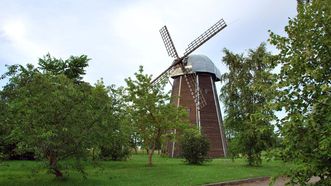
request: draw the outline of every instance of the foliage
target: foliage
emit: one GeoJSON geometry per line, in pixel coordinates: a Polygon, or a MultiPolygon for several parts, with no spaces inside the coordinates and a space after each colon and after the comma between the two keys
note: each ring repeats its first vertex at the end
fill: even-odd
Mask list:
{"type": "Polygon", "coordinates": [[[85,82],[81,81],[85,66],[87,66],[88,57],[71,57],[63,63],[59,59],[48,57],[47,65],[36,68],[32,65],[25,67],[18,65],[8,66],[8,72],[2,77],[8,77],[9,81],[1,92],[1,101],[7,110],[8,116],[5,117],[5,125],[7,128],[5,136],[7,144],[14,144],[15,152],[34,152],[34,155],[40,159],[48,160],[48,166],[51,173],[58,177],[63,177],[62,169],[70,165],[61,166],[60,161],[67,159],[75,159],[74,167],[82,173],[85,173],[80,160],[88,157],[88,149],[97,149],[100,147],[107,147],[115,141],[117,145],[128,146],[129,139],[129,135],[125,135],[129,130],[123,118],[125,114],[122,109],[123,100],[118,97],[117,89],[110,87],[106,88],[101,80],[94,87],[85,82]],[[68,65],[64,71],[56,71],[62,68],[63,64],[68,65]]]}
{"type": "Polygon", "coordinates": [[[129,148],[130,144],[129,145],[131,131],[132,131],[127,121],[127,117],[125,113],[125,104],[122,95],[123,88],[117,88],[113,85],[109,87],[105,87],[102,80],[97,82],[92,90],[91,103],[92,107],[91,111],[92,111],[91,115],[93,118],[93,120],[99,124],[94,126],[91,130],[95,133],[92,146],[94,146],[93,149],[101,149],[100,158],[102,159],[123,160],[128,158],[130,154],[129,148]]]}
{"type": "Polygon", "coordinates": [[[135,79],[131,79],[130,77],[125,80],[127,84],[126,91],[126,98],[131,119],[130,121],[133,125],[142,140],[143,146],[147,149],[148,153],[148,164],[152,166],[152,157],[154,152],[156,148],[157,142],[159,142],[162,136],[168,133],[172,129],[180,128],[183,123],[187,120],[186,113],[181,108],[177,108],[173,105],[169,103],[169,93],[164,93],[164,86],[166,82],[162,82],[157,84],[151,85],[151,76],[143,74],[143,68],[144,67],[140,66],[139,71],[135,75],[135,79]]]}
{"type": "Polygon", "coordinates": [[[3,159],[7,159],[6,154],[5,152],[4,154],[5,148],[8,145],[5,143],[6,139],[5,139],[9,132],[7,128],[6,116],[8,108],[6,107],[8,107],[4,101],[5,100],[0,99],[0,160],[3,159]]]}
{"type": "Polygon", "coordinates": [[[86,100],[82,92],[78,91],[75,84],[63,75],[55,76],[51,76],[47,74],[35,74],[28,84],[16,90],[17,99],[11,100],[8,104],[12,106],[10,112],[14,113],[16,119],[13,121],[16,127],[12,135],[14,135],[19,139],[18,150],[34,150],[36,157],[45,158],[49,161],[50,170],[58,177],[62,177],[63,175],[57,164],[58,161],[68,156],[79,158],[83,155],[88,143],[89,126],[90,122],[86,121],[87,117],[86,110],[86,100]]]}
{"type": "Polygon", "coordinates": [[[32,64],[27,64],[26,68],[20,65],[16,65],[8,66],[8,71],[0,77],[3,79],[7,77],[11,77],[9,82],[4,86],[3,90],[0,91],[0,95],[1,105],[2,108],[0,112],[1,121],[1,130],[0,134],[1,142],[0,140],[1,155],[3,159],[29,159],[31,160],[35,158],[33,153],[30,149],[24,152],[17,152],[16,150],[18,139],[12,137],[11,133],[15,127],[12,121],[15,117],[11,111],[10,113],[10,108],[9,101],[16,98],[17,96],[14,90],[19,87],[29,83],[29,79],[36,71],[32,64]],[[20,76],[16,75],[19,70],[21,72],[20,76]],[[17,83],[21,81],[21,84],[17,83]]]}
{"type": "Polygon", "coordinates": [[[119,141],[120,142],[114,141],[113,144],[108,145],[108,147],[101,147],[101,158],[105,160],[109,159],[114,160],[125,160],[129,157],[130,153],[130,149],[129,146],[125,146],[124,147],[123,142],[119,141]]]}
{"type": "Polygon", "coordinates": [[[221,90],[221,98],[223,101],[225,108],[225,117],[224,121],[229,144],[229,149],[231,157],[236,157],[243,154],[247,159],[249,165],[261,165],[261,152],[267,149],[273,145],[275,138],[273,131],[273,127],[270,122],[275,118],[272,107],[269,105],[273,102],[274,92],[272,88],[274,78],[270,71],[273,67],[271,54],[266,51],[265,44],[262,44],[255,50],[250,49],[247,58],[242,54],[235,54],[226,49],[224,49],[225,56],[223,58],[223,62],[229,67],[229,72],[222,75],[222,80],[225,84],[221,90]]]}
{"type": "Polygon", "coordinates": [[[45,73],[50,73],[54,75],[64,74],[66,76],[70,79],[74,80],[76,82],[81,82],[82,78],[82,75],[85,75],[85,69],[88,65],[88,61],[90,60],[86,55],[76,56],[70,56],[69,59],[65,60],[59,59],[52,57],[49,53],[42,58],[40,58],[38,63],[39,65],[39,69],[43,71],[45,73]]]}
{"type": "Polygon", "coordinates": [[[278,79],[278,107],[286,110],[286,116],[282,120],[280,124],[281,133],[284,139],[283,142],[282,158],[287,161],[294,161],[299,164],[298,168],[292,170],[290,174],[292,183],[304,184],[313,176],[319,176],[321,179],[321,184],[330,184],[331,174],[331,125],[330,121],[331,73],[331,6],[329,2],[325,0],[314,0],[310,3],[302,4],[298,5],[298,13],[296,17],[290,20],[285,29],[287,36],[281,36],[271,32],[270,42],[278,48],[280,52],[277,56],[278,65],[281,67],[278,79]]]}
{"type": "Polygon", "coordinates": [[[182,154],[186,161],[190,164],[202,164],[206,161],[209,160],[208,155],[208,153],[210,146],[208,139],[200,133],[200,131],[195,128],[190,128],[192,129],[188,129],[184,130],[184,134],[181,143],[182,150],[182,154]]]}

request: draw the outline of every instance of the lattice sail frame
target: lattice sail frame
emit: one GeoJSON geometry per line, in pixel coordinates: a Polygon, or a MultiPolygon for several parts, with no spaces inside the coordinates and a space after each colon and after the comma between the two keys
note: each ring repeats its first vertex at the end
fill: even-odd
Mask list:
{"type": "Polygon", "coordinates": [[[160,32],[162,38],[167,51],[169,56],[174,57],[172,58],[178,59],[179,57],[175,47],[168,31],[167,27],[165,26],[164,26],[160,29],[159,33],[160,32]]]}
{"type": "Polygon", "coordinates": [[[185,57],[192,53],[194,51],[207,41],[214,36],[219,32],[225,28],[227,26],[224,20],[222,19],[218,21],[212,26],[208,29],[202,34],[190,43],[186,49],[183,57],[185,57]]]}

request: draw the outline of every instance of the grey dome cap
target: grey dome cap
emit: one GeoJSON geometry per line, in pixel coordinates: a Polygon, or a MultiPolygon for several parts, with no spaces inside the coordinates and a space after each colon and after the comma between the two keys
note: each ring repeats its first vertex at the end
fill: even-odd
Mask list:
{"type": "MultiPolygon", "coordinates": [[[[216,79],[216,81],[220,80],[221,76],[221,74],[219,70],[214,64],[207,56],[203,55],[197,55],[193,54],[195,55],[190,55],[187,57],[187,61],[186,68],[189,68],[189,71],[194,72],[203,72],[210,73],[214,75],[216,79]]],[[[175,69],[171,75],[173,77],[178,76],[183,74],[182,70],[179,68],[175,69]]]]}

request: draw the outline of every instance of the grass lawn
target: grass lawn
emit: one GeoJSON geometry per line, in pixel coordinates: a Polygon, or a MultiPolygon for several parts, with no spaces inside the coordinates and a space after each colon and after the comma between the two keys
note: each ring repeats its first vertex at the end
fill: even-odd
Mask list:
{"type": "Polygon", "coordinates": [[[83,179],[81,174],[73,170],[68,172],[68,176],[63,180],[56,180],[53,175],[47,174],[45,169],[36,174],[31,171],[42,164],[34,161],[7,161],[0,163],[0,185],[28,185],[32,186],[39,185],[145,185],[199,185],[216,182],[238,179],[265,176],[274,176],[283,172],[289,166],[279,161],[263,162],[262,167],[250,167],[246,166],[244,160],[237,160],[233,162],[229,159],[216,159],[204,165],[199,166],[187,165],[180,159],[163,158],[156,155],[154,157],[154,167],[146,167],[147,159],[147,155],[134,155],[127,161],[118,162],[110,161],[105,161],[101,162],[101,167],[86,166],[86,170],[88,174],[87,179],[83,179]]]}

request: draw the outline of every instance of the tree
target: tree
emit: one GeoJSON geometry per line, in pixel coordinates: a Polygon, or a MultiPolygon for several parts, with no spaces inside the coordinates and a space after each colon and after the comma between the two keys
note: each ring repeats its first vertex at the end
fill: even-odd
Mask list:
{"type": "MultiPolygon", "coordinates": [[[[83,55],[79,57],[72,56],[67,60],[57,59],[50,56],[48,53],[43,59],[39,59],[39,64],[42,65],[38,68],[36,68],[31,64],[27,64],[25,68],[23,65],[15,65],[7,66],[8,70],[6,73],[1,76],[1,79],[9,78],[7,83],[4,87],[1,93],[1,98],[7,106],[9,101],[16,99],[18,94],[17,91],[18,89],[27,85],[31,82],[33,78],[36,74],[45,73],[56,75],[63,73],[63,75],[65,71],[71,72],[75,72],[74,68],[75,69],[80,69],[80,71],[76,73],[67,73],[67,77],[73,80],[78,83],[78,80],[82,79],[81,75],[85,74],[83,68],[87,66],[88,61],[87,56],[83,55]],[[39,71],[42,70],[42,72],[39,71]]],[[[4,140],[6,158],[11,159],[35,159],[34,154],[29,150],[26,152],[18,152],[16,147],[19,139],[13,137],[10,133],[5,134],[5,142],[4,140]]],[[[6,121],[7,131],[13,131],[15,127],[12,121],[16,119],[14,115],[8,110],[6,116],[6,121]]]]}
{"type": "Polygon", "coordinates": [[[223,57],[223,61],[229,68],[229,72],[222,75],[222,81],[226,83],[221,90],[221,99],[223,100],[225,108],[225,126],[229,140],[229,149],[232,156],[235,157],[241,154],[247,157],[248,163],[250,165],[261,165],[261,152],[272,146],[274,142],[274,138],[273,127],[270,122],[276,118],[270,105],[273,100],[274,93],[271,88],[273,84],[274,79],[270,71],[273,66],[271,62],[271,54],[266,51],[265,44],[261,44],[256,50],[249,50],[248,57],[244,57],[243,54],[235,54],[226,49],[224,49],[225,56],[223,57]]]}
{"type": "Polygon", "coordinates": [[[126,92],[127,90],[126,99],[128,102],[131,121],[137,130],[136,132],[140,135],[144,146],[148,152],[148,165],[152,166],[152,159],[157,143],[163,135],[167,134],[171,129],[175,129],[180,127],[186,120],[187,116],[183,109],[178,108],[173,105],[169,103],[169,93],[164,93],[164,89],[165,81],[151,86],[151,76],[143,74],[143,68],[144,67],[140,66],[139,71],[135,74],[135,78],[134,80],[130,78],[125,79],[126,83],[127,83],[126,92]]]}
{"type": "MultiPolygon", "coordinates": [[[[125,126],[122,126],[121,120],[125,114],[118,108],[121,108],[120,100],[116,97],[112,87],[106,88],[101,80],[94,86],[80,80],[83,70],[73,76],[70,75],[64,71],[57,73],[55,69],[61,68],[61,63],[56,63],[57,59],[51,58],[55,61],[51,70],[40,71],[43,67],[35,68],[32,64],[25,67],[18,65],[8,66],[8,72],[2,77],[8,77],[9,81],[1,92],[1,106],[7,109],[9,117],[6,115],[6,126],[10,126],[10,132],[6,133],[6,137],[13,141],[16,147],[15,151],[28,152],[32,151],[40,159],[48,161],[49,170],[57,177],[63,177],[62,168],[60,162],[65,159],[77,159],[74,167],[84,173],[82,165],[79,160],[88,156],[88,149],[104,146],[107,147],[115,141],[117,146],[121,146],[122,144],[129,143],[129,135],[121,135],[126,133],[125,126]]],[[[4,116],[0,113],[0,117],[4,116]]]]}
{"type": "Polygon", "coordinates": [[[208,157],[208,153],[210,146],[209,142],[207,138],[201,134],[199,130],[195,128],[185,129],[184,132],[183,139],[181,140],[182,154],[186,161],[190,164],[202,164],[206,161],[209,160],[208,157]]]}
{"type": "Polygon", "coordinates": [[[292,183],[298,183],[303,185],[313,176],[318,176],[321,178],[320,185],[331,185],[331,128],[330,117],[331,77],[331,7],[330,2],[323,0],[313,0],[311,3],[299,4],[297,17],[290,19],[285,29],[287,36],[281,36],[271,32],[270,37],[270,43],[276,46],[280,52],[276,57],[280,70],[278,77],[278,105],[279,109],[283,108],[286,112],[286,116],[281,120],[280,127],[283,140],[282,158],[286,161],[293,161],[299,165],[288,174],[292,179],[292,183]]]}
{"type": "Polygon", "coordinates": [[[28,84],[15,90],[17,97],[9,102],[11,108],[10,112],[14,114],[15,118],[14,122],[16,126],[13,135],[15,135],[19,142],[17,145],[19,150],[33,150],[36,156],[42,159],[48,159],[50,171],[57,177],[63,177],[58,161],[72,156],[78,160],[84,155],[89,142],[90,130],[90,122],[89,117],[86,113],[87,107],[87,101],[82,92],[77,89],[72,81],[63,75],[54,76],[47,74],[35,74],[28,84]]]}

